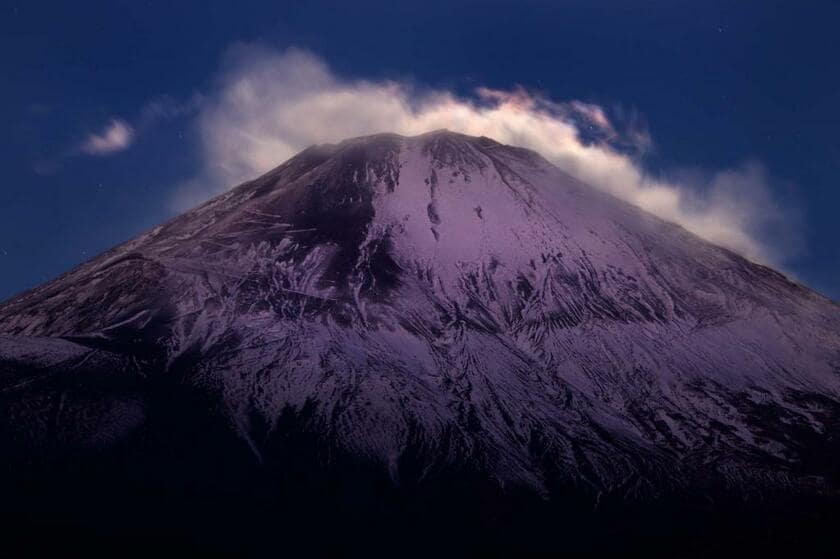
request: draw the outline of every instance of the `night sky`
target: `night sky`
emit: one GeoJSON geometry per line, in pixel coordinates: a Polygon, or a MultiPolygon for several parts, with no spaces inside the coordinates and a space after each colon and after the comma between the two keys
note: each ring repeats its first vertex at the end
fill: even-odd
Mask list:
{"type": "Polygon", "coordinates": [[[399,80],[467,96],[479,86],[507,90],[519,86],[556,100],[577,99],[634,115],[645,123],[655,146],[641,161],[651,174],[675,174],[677,169],[726,169],[748,161],[761,162],[775,200],[791,217],[802,240],[785,259],[783,269],[825,294],[840,299],[840,107],[840,2],[690,2],[502,1],[344,2],[41,2],[6,0],[0,9],[0,120],[3,124],[0,203],[0,300],[43,282],[174,215],[172,191],[201,166],[200,129],[195,125],[202,99],[213,95],[225,53],[238,42],[280,50],[295,46],[316,54],[338,75],[348,79],[399,80]],[[116,120],[130,124],[131,136],[91,139],[116,120]]]}

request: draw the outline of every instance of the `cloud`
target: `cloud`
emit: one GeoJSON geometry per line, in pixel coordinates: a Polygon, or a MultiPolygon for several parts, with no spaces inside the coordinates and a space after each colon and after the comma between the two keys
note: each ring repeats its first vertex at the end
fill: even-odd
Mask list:
{"type": "Polygon", "coordinates": [[[127,149],[132,143],[134,136],[134,129],[126,122],[116,118],[111,120],[99,133],[90,134],[81,145],[79,149],[83,153],[90,155],[100,156],[112,154],[127,149]]]}
{"type": "Polygon", "coordinates": [[[534,149],[573,176],[683,227],[709,240],[758,261],[780,264],[790,251],[765,234],[768,230],[792,239],[789,216],[773,199],[765,170],[755,161],[732,169],[692,173],[689,181],[652,176],[638,159],[653,147],[649,132],[638,114],[617,110],[610,112],[601,106],[576,100],[559,102],[521,88],[510,90],[479,88],[468,98],[443,90],[422,89],[402,81],[347,79],[337,76],[320,57],[299,49],[279,51],[257,45],[237,45],[226,54],[213,92],[206,97],[196,118],[204,167],[199,174],[178,187],[173,205],[183,210],[215,194],[269,170],[309,145],[387,131],[413,135],[441,128],[493,138],[501,142],[534,149]]]}
{"type": "MultiPolygon", "coordinates": [[[[186,120],[194,116],[202,106],[204,99],[199,93],[195,93],[182,102],[168,95],[162,95],[149,100],[134,116],[127,118],[112,117],[98,133],[91,133],[82,139],[77,136],[69,143],[55,153],[42,155],[31,162],[31,169],[37,175],[48,176],[59,172],[67,161],[82,156],[106,156],[126,150],[136,143],[140,138],[169,121],[186,120]]],[[[38,103],[34,103],[27,107],[27,112],[34,117],[45,118],[54,112],[54,107],[38,103]]]]}
{"type": "Polygon", "coordinates": [[[180,102],[171,96],[163,95],[153,99],[146,104],[140,112],[136,120],[135,130],[139,132],[155,126],[159,123],[191,115],[199,110],[203,102],[203,98],[199,93],[194,93],[191,97],[184,102],[180,102]]]}

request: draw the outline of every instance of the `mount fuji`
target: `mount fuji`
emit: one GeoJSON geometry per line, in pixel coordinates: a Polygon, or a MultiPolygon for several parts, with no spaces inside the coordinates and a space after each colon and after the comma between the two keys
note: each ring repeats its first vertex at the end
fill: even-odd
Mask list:
{"type": "Polygon", "coordinates": [[[832,541],[840,479],[840,305],[790,279],[574,179],[531,151],[443,130],[414,137],[383,134],[310,147],[276,168],[0,306],[0,454],[7,457],[3,522],[25,534],[47,525],[72,541],[116,546],[138,534],[194,549],[258,552],[294,544],[318,550],[426,550],[450,541],[448,551],[514,550],[587,552],[638,549],[690,554],[832,541]]]}

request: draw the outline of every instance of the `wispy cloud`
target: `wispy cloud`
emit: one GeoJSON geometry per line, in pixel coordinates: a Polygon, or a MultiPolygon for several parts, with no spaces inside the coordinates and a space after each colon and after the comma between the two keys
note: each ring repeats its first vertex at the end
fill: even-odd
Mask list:
{"type": "Polygon", "coordinates": [[[203,102],[203,98],[201,94],[195,93],[185,101],[181,102],[170,96],[164,95],[154,98],[145,105],[140,112],[136,120],[135,130],[139,133],[162,122],[192,115],[199,110],[203,102]]]}
{"type": "MultiPolygon", "coordinates": [[[[99,157],[111,155],[128,150],[142,137],[167,122],[182,119],[188,119],[196,114],[202,106],[203,97],[197,93],[191,96],[184,102],[167,95],[162,95],[154,98],[148,102],[132,117],[125,118],[111,117],[99,131],[88,134],[82,138],[77,137],[57,153],[41,157],[31,163],[33,172],[39,175],[48,176],[60,171],[66,161],[82,156],[95,156],[99,157]]],[[[32,104],[27,109],[31,115],[43,118],[53,111],[53,107],[41,104],[32,104]]]]}
{"type": "Polygon", "coordinates": [[[134,137],[134,129],[124,120],[113,118],[100,132],[91,134],[87,137],[79,147],[80,151],[85,154],[97,156],[109,155],[127,149],[133,141],[134,137]]]}
{"type": "Polygon", "coordinates": [[[631,113],[631,118],[610,118],[610,111],[598,105],[575,100],[559,102],[521,88],[508,91],[480,88],[468,99],[445,90],[422,90],[405,82],[346,79],[337,76],[324,61],[309,52],[293,49],[281,52],[257,45],[238,45],[227,54],[214,91],[202,105],[196,120],[202,142],[203,170],[178,188],[174,203],[179,210],[189,207],[216,193],[269,170],[308,145],[386,131],[412,135],[440,128],[490,137],[502,142],[535,149],[568,173],[597,188],[602,189],[708,239],[757,260],[780,264],[788,254],[767,231],[793,239],[790,215],[775,202],[762,165],[753,162],[734,168],[695,173],[690,180],[677,180],[650,175],[639,161],[639,155],[651,149],[652,141],[642,119],[631,113]]]}

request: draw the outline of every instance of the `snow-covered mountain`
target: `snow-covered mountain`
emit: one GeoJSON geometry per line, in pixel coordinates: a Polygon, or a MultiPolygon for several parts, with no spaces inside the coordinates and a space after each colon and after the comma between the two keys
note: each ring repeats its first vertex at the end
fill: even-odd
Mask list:
{"type": "Polygon", "coordinates": [[[838,489],[838,426],[840,422],[840,306],[771,269],[758,265],[569,177],[534,152],[444,131],[409,138],[386,133],[308,149],[276,168],[0,307],[0,442],[20,456],[128,446],[156,420],[158,394],[171,387],[202,399],[199,414],[212,415],[262,468],[285,467],[288,433],[306,433],[311,456],[306,468],[353,459],[380,473],[395,487],[421,487],[459,471],[508,491],[525,491],[550,501],[571,490],[596,504],[605,499],[640,500],[721,490],[735,494],[836,494],[838,489]]]}

